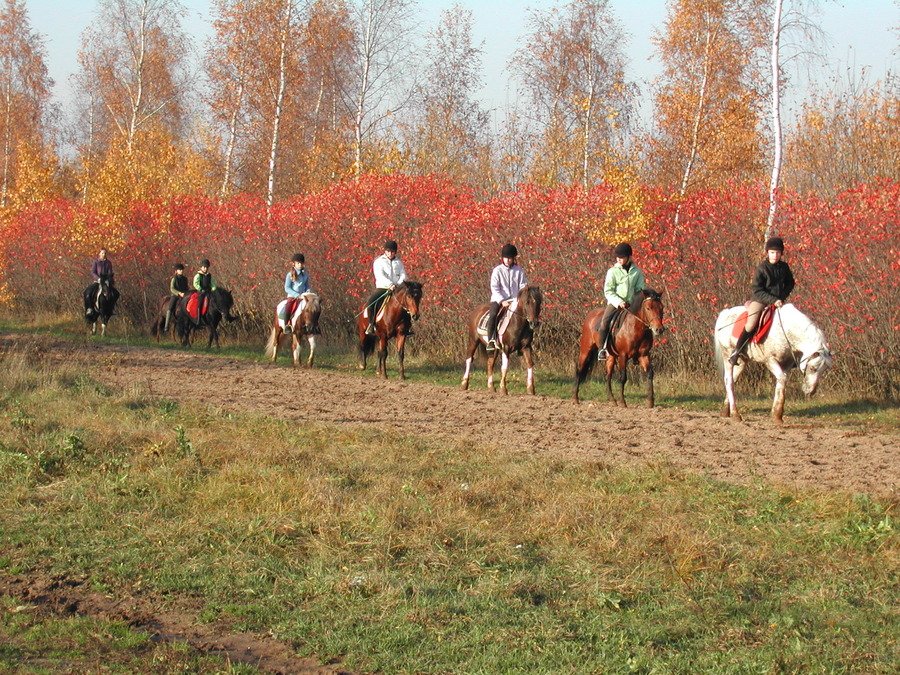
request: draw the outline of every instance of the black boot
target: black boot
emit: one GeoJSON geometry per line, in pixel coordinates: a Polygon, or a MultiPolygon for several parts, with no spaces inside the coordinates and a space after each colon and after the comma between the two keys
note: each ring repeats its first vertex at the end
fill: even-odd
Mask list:
{"type": "Polygon", "coordinates": [[[608,357],[607,344],[608,333],[608,329],[606,330],[601,330],[599,334],[599,340],[600,348],[597,356],[598,360],[604,360],[608,357]]]}
{"type": "Polygon", "coordinates": [[[748,331],[745,329],[739,337],[734,350],[727,360],[732,366],[737,365],[739,358],[742,354],[747,343],[753,335],[755,331],[748,331]]]}

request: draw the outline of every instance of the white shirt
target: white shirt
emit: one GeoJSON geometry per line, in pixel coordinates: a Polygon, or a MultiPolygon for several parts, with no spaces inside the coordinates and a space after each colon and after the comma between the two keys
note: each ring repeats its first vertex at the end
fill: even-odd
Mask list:
{"type": "Polygon", "coordinates": [[[406,273],[402,261],[397,258],[391,260],[383,254],[374,260],[373,265],[373,272],[375,279],[375,285],[377,289],[388,289],[393,285],[398,285],[403,283],[406,279],[406,273]]]}
{"type": "Polygon", "coordinates": [[[494,268],[492,272],[490,282],[491,295],[490,302],[502,302],[514,299],[518,296],[519,291],[528,284],[524,271],[517,263],[508,268],[501,263],[494,268]]]}

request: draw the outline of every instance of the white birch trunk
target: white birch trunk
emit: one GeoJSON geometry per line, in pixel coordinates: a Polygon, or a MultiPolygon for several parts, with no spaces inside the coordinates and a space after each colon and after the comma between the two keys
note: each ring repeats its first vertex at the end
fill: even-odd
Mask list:
{"type": "Polygon", "coordinates": [[[87,204],[89,193],[91,177],[93,153],[94,131],[94,120],[95,92],[91,88],[89,102],[89,133],[86,153],[85,172],[85,177],[82,195],[82,204],[87,204]]]}
{"type": "Polygon", "coordinates": [[[373,25],[375,9],[371,0],[366,2],[367,12],[367,19],[364,37],[364,50],[360,88],[357,100],[357,107],[354,125],[355,153],[354,162],[354,176],[358,179],[362,172],[362,128],[365,111],[366,97],[369,85],[369,77],[373,52],[373,44],[374,34],[373,25]]]}
{"type": "Polygon", "coordinates": [[[288,36],[290,31],[291,13],[293,0],[285,0],[285,21],[282,32],[280,46],[279,75],[279,89],[276,97],[273,124],[273,131],[268,174],[267,205],[270,209],[274,202],[275,176],[279,143],[279,131],[286,84],[286,56],[288,36]]]}
{"type": "Polygon", "coordinates": [[[772,117],[774,140],[774,152],[772,172],[769,191],[769,210],[764,238],[767,239],[775,233],[774,222],[777,206],[778,191],[782,158],[782,131],[780,109],[780,78],[779,47],[782,9],[783,0],[775,0],[775,10],[772,31],[771,65],[772,69],[772,117]]]}
{"type": "Polygon", "coordinates": [[[237,129],[237,120],[240,113],[243,95],[244,85],[244,79],[242,71],[239,82],[235,107],[232,113],[229,125],[228,140],[225,159],[223,180],[220,191],[220,198],[224,199],[227,195],[228,188],[231,178],[231,169],[236,141],[237,129]]]}
{"type": "Polygon", "coordinates": [[[135,64],[136,90],[131,99],[131,114],[128,126],[127,137],[127,150],[130,156],[132,150],[133,142],[139,122],[140,111],[143,103],[143,85],[144,63],[146,55],[146,31],[148,7],[148,0],[144,0],[141,6],[141,16],[139,30],[139,41],[137,53],[134,57],[135,64]]]}

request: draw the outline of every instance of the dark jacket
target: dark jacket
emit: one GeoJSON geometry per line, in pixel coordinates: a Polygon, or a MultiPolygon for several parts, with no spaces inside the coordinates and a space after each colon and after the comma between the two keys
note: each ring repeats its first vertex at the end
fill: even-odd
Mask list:
{"type": "Polygon", "coordinates": [[[779,300],[785,302],[795,286],[795,281],[792,273],[787,263],[782,260],[773,265],[768,260],[764,260],[757,266],[752,285],[752,299],[761,303],[768,305],[772,304],[779,300]]]}
{"type": "Polygon", "coordinates": [[[187,293],[189,290],[189,282],[186,276],[175,274],[170,281],[170,295],[177,296],[181,293],[187,293]]]}
{"type": "Polygon", "coordinates": [[[98,281],[102,276],[106,276],[111,283],[113,279],[113,270],[111,262],[107,259],[101,260],[100,258],[93,261],[91,272],[94,282],[98,281]]]}

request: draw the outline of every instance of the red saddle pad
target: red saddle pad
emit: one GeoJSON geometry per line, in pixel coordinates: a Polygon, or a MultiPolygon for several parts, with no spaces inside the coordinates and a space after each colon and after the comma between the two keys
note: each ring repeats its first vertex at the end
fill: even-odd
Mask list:
{"type": "MultiPolygon", "coordinates": [[[[756,332],[750,340],[754,343],[760,343],[766,338],[773,323],[775,314],[775,306],[771,305],[764,308],[759,321],[756,332]]],[[[748,319],[748,312],[744,311],[738,318],[733,327],[733,335],[736,339],[741,335],[748,319]]]]}

